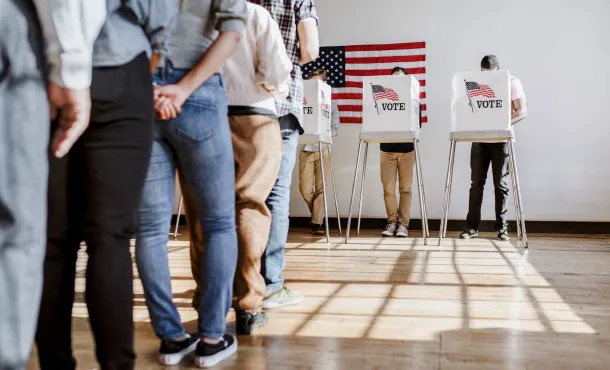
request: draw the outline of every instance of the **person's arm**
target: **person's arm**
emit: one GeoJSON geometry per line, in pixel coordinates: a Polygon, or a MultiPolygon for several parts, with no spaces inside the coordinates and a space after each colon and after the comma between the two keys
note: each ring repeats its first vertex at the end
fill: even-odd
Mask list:
{"type": "Polygon", "coordinates": [[[300,57],[299,63],[302,65],[317,59],[319,55],[319,48],[318,19],[314,2],[313,0],[301,0],[296,2],[295,6],[297,27],[297,33],[299,41],[300,53],[299,57],[300,57]]]}
{"type": "Polygon", "coordinates": [[[248,20],[251,22],[256,22],[255,26],[256,32],[258,64],[256,74],[256,82],[261,85],[273,95],[276,99],[285,98],[288,94],[288,90],[287,86],[293,66],[291,61],[288,57],[278,24],[271,16],[266,9],[261,7],[256,13],[255,19],[248,20]]]}
{"type": "Polygon", "coordinates": [[[331,115],[331,136],[335,137],[339,134],[338,133],[340,122],[340,113],[338,107],[338,105],[333,101],[331,104],[332,108],[331,115]]]}
{"type": "Polygon", "coordinates": [[[527,115],[527,108],[526,99],[523,87],[520,81],[516,78],[511,81],[511,97],[512,101],[511,106],[511,124],[514,125],[519,122],[523,120],[527,115]]]}

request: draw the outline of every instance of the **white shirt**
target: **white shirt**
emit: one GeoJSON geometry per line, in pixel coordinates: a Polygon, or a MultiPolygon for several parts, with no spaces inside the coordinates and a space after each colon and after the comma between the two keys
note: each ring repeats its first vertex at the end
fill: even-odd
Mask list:
{"type": "Polygon", "coordinates": [[[84,89],[90,87],[92,71],[92,52],[93,44],[106,18],[106,0],[34,0],[46,42],[46,54],[47,60],[50,65],[50,80],[59,85],[74,90],[84,89]]]}

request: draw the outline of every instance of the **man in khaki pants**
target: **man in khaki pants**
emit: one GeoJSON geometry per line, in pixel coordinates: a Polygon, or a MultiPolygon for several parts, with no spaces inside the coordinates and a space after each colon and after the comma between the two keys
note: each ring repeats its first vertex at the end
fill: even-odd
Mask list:
{"type": "MultiPolygon", "coordinates": [[[[383,236],[394,237],[408,237],[408,226],[410,219],[411,198],[412,192],[411,192],[415,154],[413,143],[382,143],[380,146],[380,173],[383,186],[385,207],[388,219],[388,224],[382,234],[383,236]],[[397,174],[400,194],[400,203],[397,202],[396,191],[397,174]]],[[[392,71],[392,75],[407,75],[407,71],[403,68],[399,67],[395,67],[392,71]]],[[[420,111],[420,126],[421,124],[421,109],[420,111]]]]}
{"type": "MultiPolygon", "coordinates": [[[[305,145],[299,155],[299,189],[312,215],[311,221],[312,227],[312,233],[316,235],[323,235],[325,232],[323,227],[324,215],[324,207],[321,163],[319,145],[305,145]]],[[[331,136],[337,136],[338,132],[340,118],[338,108],[335,102],[331,102],[331,136]]],[[[314,69],[309,74],[309,79],[315,79],[320,80],[326,83],[327,79],[327,72],[323,69],[314,69]]],[[[324,149],[323,153],[325,170],[328,174],[328,151],[324,149]]]]}

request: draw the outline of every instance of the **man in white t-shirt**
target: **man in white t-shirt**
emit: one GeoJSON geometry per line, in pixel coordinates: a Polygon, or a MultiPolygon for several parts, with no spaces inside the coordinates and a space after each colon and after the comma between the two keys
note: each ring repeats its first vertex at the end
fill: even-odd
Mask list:
{"type": "MultiPolygon", "coordinates": [[[[496,222],[494,226],[499,240],[508,241],[507,208],[507,202],[509,191],[509,159],[507,142],[493,143],[472,143],[470,163],[471,167],[471,184],[466,229],[460,235],[461,239],[478,238],[478,230],[481,219],[481,208],[485,184],[490,163],[491,163],[495,192],[495,204],[496,222]]],[[[513,125],[525,118],[527,114],[525,94],[521,83],[516,77],[511,77],[512,123],[513,125]]],[[[486,55],[481,62],[481,71],[488,71],[499,70],[498,58],[493,55],[486,55]]]]}

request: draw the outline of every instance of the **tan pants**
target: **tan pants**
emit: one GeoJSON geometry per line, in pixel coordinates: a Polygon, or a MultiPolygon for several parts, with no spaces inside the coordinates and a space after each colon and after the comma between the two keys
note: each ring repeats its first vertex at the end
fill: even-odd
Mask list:
{"type": "Polygon", "coordinates": [[[407,153],[394,153],[380,152],[380,171],[384,194],[384,200],[389,223],[399,223],[408,226],[410,219],[411,198],[412,194],[411,190],[415,155],[414,151],[407,153]],[[397,202],[396,191],[397,173],[398,179],[400,198],[400,206],[397,202]]]}
{"type": "MultiPolygon", "coordinates": [[[[324,209],[323,188],[320,156],[319,152],[313,152],[301,151],[299,155],[299,186],[300,192],[308,207],[312,215],[311,224],[322,225],[324,222],[324,209]]],[[[328,150],[323,151],[325,169],[325,173],[328,174],[328,150]]]]}
{"type": "MultiPolygon", "coordinates": [[[[236,219],[239,250],[237,268],[235,277],[233,307],[238,310],[261,311],[266,289],[265,281],[261,274],[261,259],[267,245],[271,222],[271,214],[265,202],[272,189],[278,174],[283,148],[283,144],[278,121],[264,116],[229,116],[235,162],[236,180],[236,219]]],[[[191,243],[191,267],[194,279],[199,285],[201,273],[201,257],[204,249],[202,228],[191,220],[198,220],[190,192],[183,185],[183,192],[185,203],[185,216],[189,225],[189,231],[191,243]]]]}

